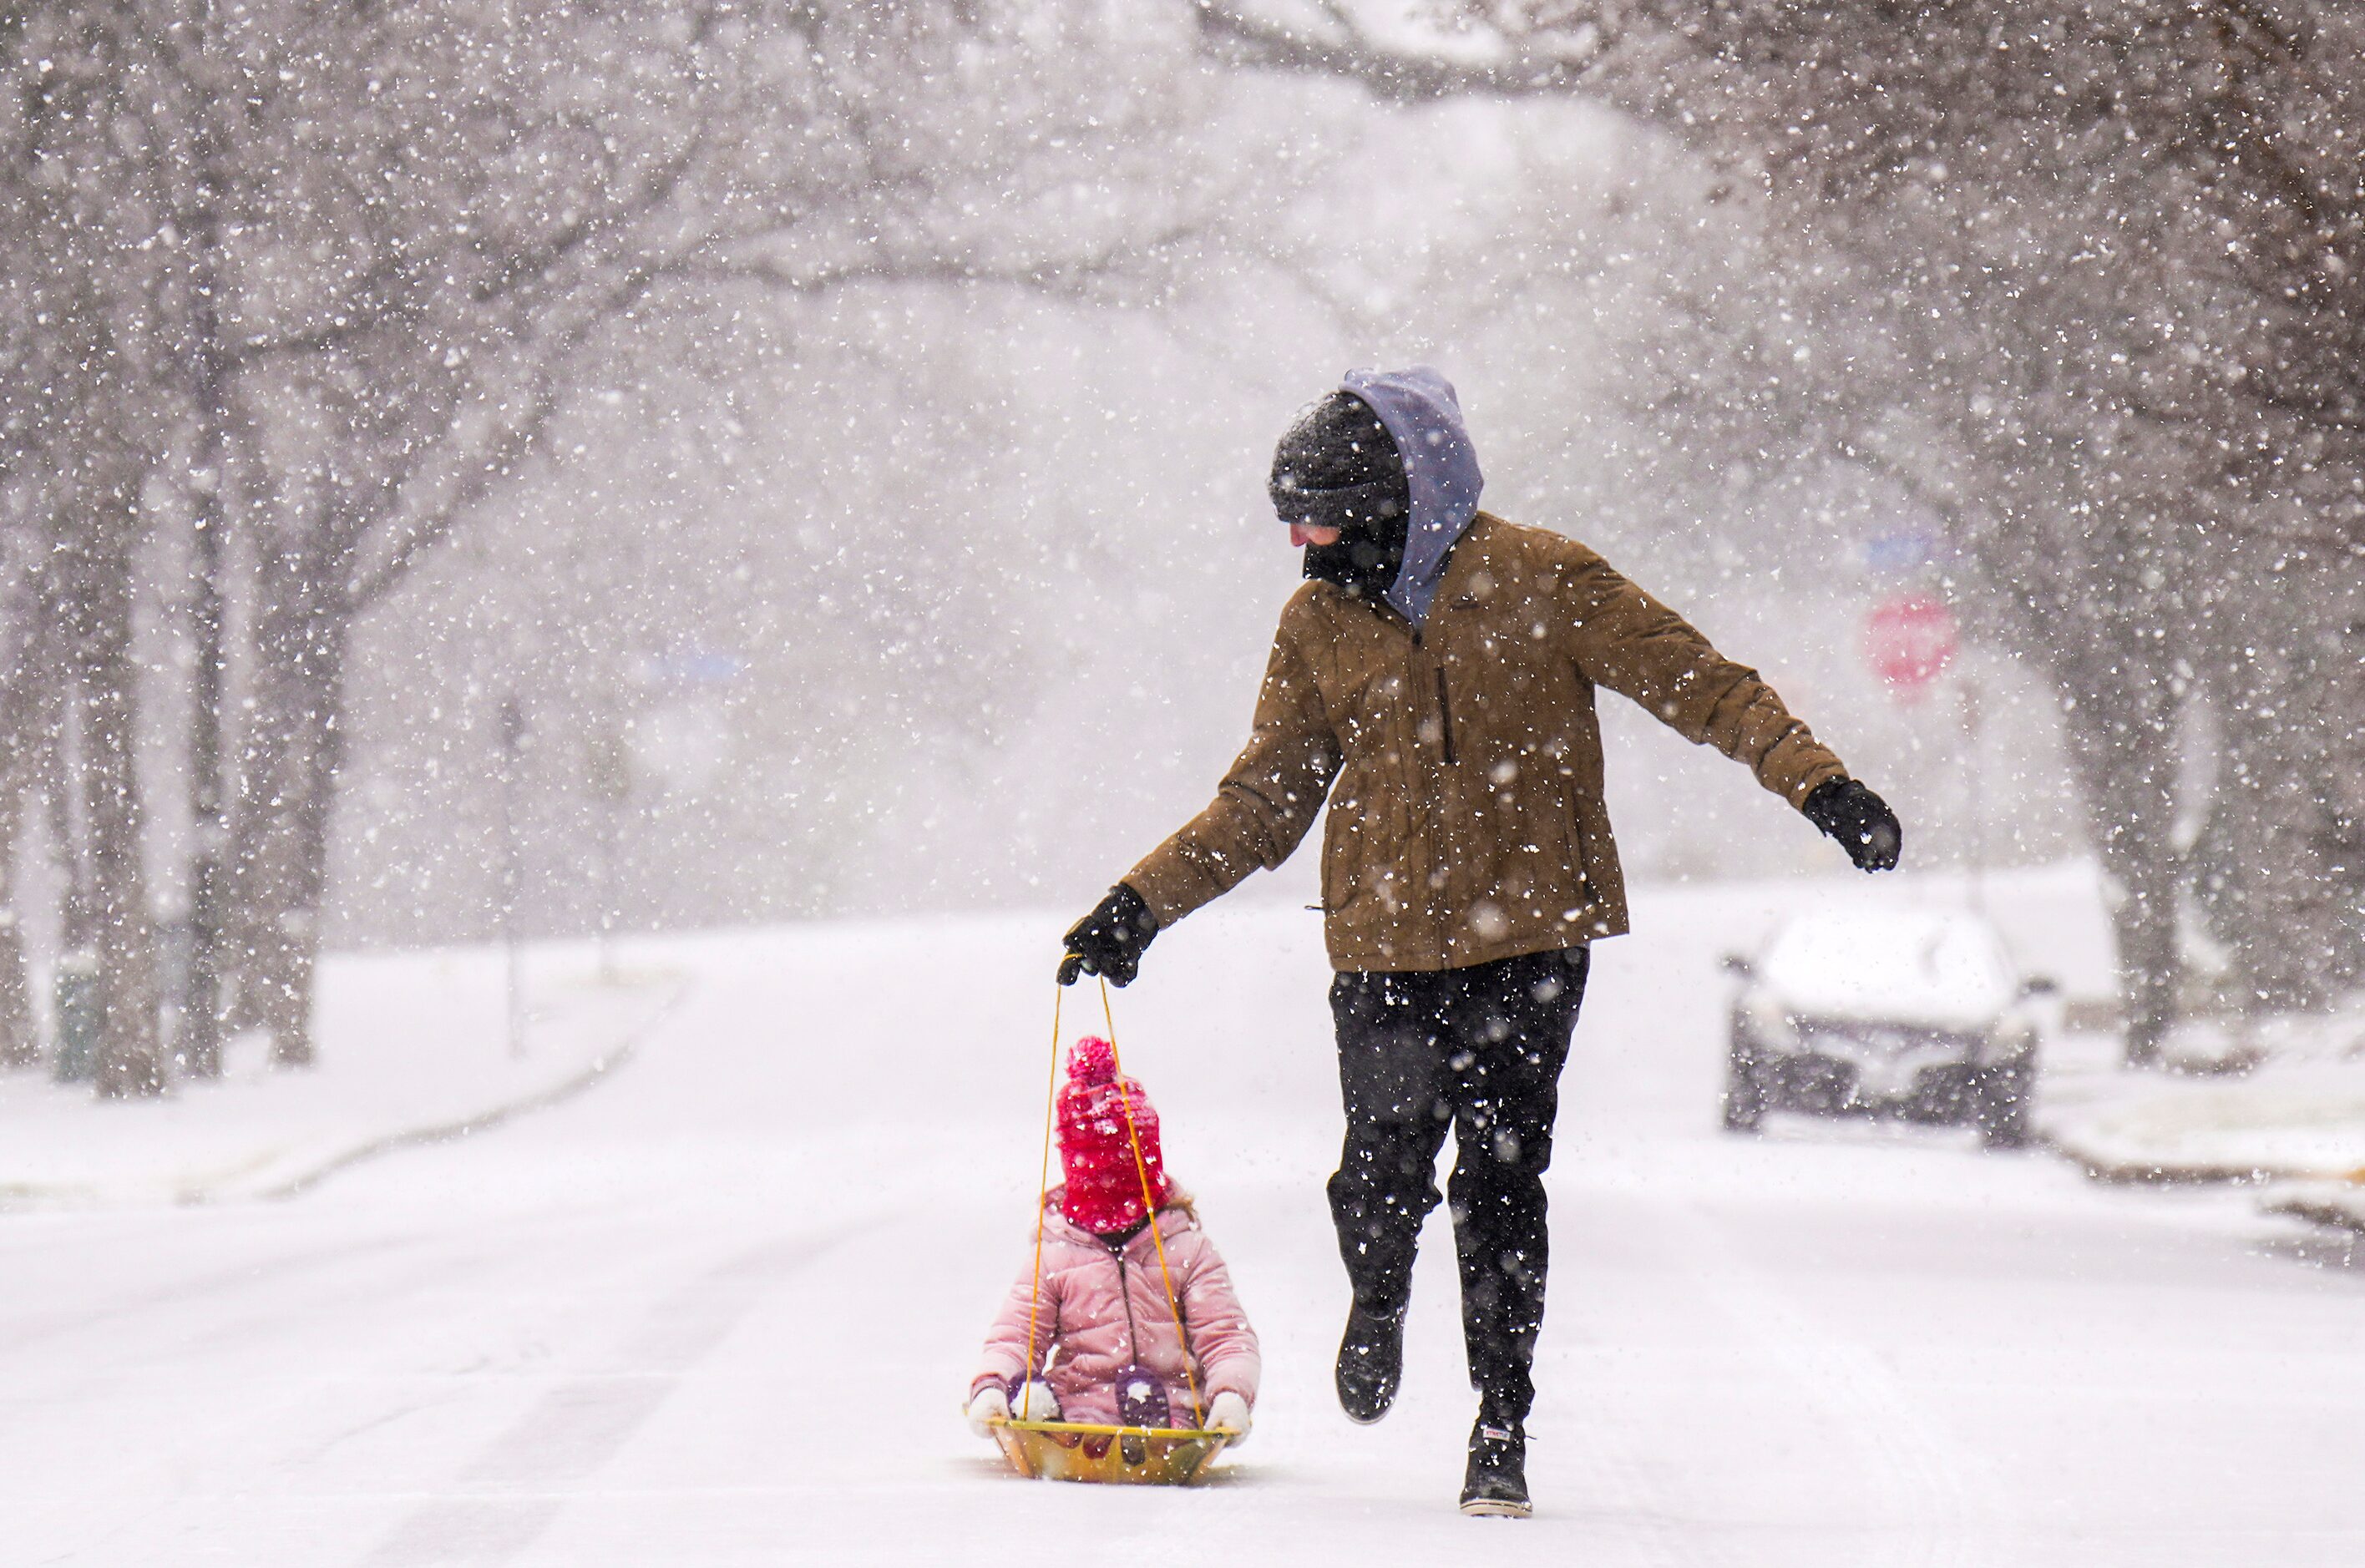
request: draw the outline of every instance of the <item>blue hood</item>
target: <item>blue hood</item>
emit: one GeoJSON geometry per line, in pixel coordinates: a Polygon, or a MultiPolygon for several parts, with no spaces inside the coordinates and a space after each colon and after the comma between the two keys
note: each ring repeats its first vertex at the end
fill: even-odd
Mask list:
{"type": "Polygon", "coordinates": [[[1405,558],[1384,599],[1417,628],[1422,624],[1438,588],[1450,550],[1474,517],[1484,480],[1452,384],[1433,367],[1418,366],[1393,372],[1349,371],[1340,387],[1367,403],[1385,426],[1405,465],[1411,498],[1405,558]]]}

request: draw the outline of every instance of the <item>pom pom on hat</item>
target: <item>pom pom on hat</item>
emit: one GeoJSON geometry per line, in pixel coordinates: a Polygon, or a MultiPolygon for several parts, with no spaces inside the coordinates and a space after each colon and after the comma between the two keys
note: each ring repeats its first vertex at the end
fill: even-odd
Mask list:
{"type": "Polygon", "coordinates": [[[1059,1148],[1066,1183],[1061,1211],[1070,1222],[1097,1234],[1110,1234],[1140,1221],[1149,1207],[1164,1202],[1172,1189],[1163,1168],[1158,1115],[1138,1081],[1117,1076],[1115,1049],[1108,1040],[1088,1036],[1079,1040],[1070,1054],[1069,1081],[1058,1097],[1057,1112],[1059,1148]],[[1145,1177],[1152,1203],[1144,1205],[1145,1177]],[[1140,1147],[1137,1163],[1135,1138],[1140,1147]]]}
{"type": "Polygon", "coordinates": [[[1116,1076],[1116,1062],[1114,1048],[1109,1041],[1096,1036],[1086,1036],[1077,1041],[1071,1051],[1069,1068],[1069,1077],[1071,1083],[1083,1086],[1111,1082],[1116,1076]]]}

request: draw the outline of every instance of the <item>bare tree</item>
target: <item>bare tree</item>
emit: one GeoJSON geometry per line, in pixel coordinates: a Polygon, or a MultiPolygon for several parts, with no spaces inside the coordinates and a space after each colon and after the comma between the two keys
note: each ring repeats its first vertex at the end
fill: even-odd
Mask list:
{"type": "Polygon", "coordinates": [[[141,722],[133,641],[134,562],[149,527],[140,509],[141,482],[169,441],[170,421],[158,406],[162,211],[153,180],[139,177],[157,149],[135,19],[116,7],[58,6],[19,9],[4,36],[11,93],[0,132],[0,189],[28,325],[21,328],[5,392],[17,513],[44,532],[50,552],[31,611],[41,623],[39,647],[63,678],[53,691],[24,700],[50,721],[39,748],[61,766],[50,786],[53,821],[74,831],[75,890],[87,897],[73,913],[95,950],[102,1021],[97,1077],[103,1096],[153,1095],[167,1082],[157,1004],[157,953],[148,903],[137,745],[141,722]]]}
{"type": "Polygon", "coordinates": [[[266,109],[230,140],[242,162],[219,177],[223,197],[224,377],[243,440],[241,525],[252,564],[246,708],[230,813],[225,971],[237,974],[234,1021],[270,1028],[281,1061],[309,1059],[308,1011],[336,791],[347,745],[347,669],[356,622],[389,601],[419,561],[513,480],[604,356],[619,355],[725,288],[810,297],[860,285],[1083,286],[1141,250],[1140,230],[1068,235],[976,215],[1067,187],[1054,151],[975,136],[977,115],[1010,107],[975,91],[989,72],[1044,41],[1040,13],[1026,6],[643,6],[531,25],[464,7],[361,14],[252,8],[226,41],[266,109]]]}
{"type": "Polygon", "coordinates": [[[0,169],[13,295],[37,330],[9,342],[4,428],[11,461],[47,472],[17,487],[17,508],[57,550],[34,612],[68,689],[25,695],[55,773],[50,819],[72,868],[67,925],[98,941],[107,999],[107,1092],[162,1087],[153,935],[149,928],[130,629],[138,555],[161,516],[190,523],[192,972],[180,1043],[191,1071],[215,1070],[220,1024],[266,1026],[283,1063],[310,1060],[309,1010],[336,793],[349,743],[352,636],[458,526],[501,497],[605,356],[633,353],[724,295],[810,299],[860,287],[1083,289],[1128,267],[1168,230],[1133,215],[1116,227],[1072,206],[1079,165],[1135,114],[1123,76],[1059,75],[1090,50],[1122,47],[1127,29],[1086,6],[641,3],[544,15],[453,2],[401,8],[47,0],[0,15],[0,62],[13,89],[0,116],[0,169]],[[178,500],[152,514],[159,479],[178,500]]]}

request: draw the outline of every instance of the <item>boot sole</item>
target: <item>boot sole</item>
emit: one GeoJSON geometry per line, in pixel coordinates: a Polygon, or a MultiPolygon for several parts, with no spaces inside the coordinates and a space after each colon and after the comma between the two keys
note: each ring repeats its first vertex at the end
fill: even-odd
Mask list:
{"type": "Polygon", "coordinates": [[[1462,1501],[1459,1511],[1464,1516],[1477,1518],[1525,1518],[1531,1516],[1532,1507],[1530,1502],[1504,1499],[1477,1498],[1462,1501]]]}

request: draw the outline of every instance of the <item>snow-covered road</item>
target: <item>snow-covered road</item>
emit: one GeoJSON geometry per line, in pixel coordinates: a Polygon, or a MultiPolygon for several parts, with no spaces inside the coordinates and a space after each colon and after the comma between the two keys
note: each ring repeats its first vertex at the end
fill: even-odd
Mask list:
{"type": "Polygon", "coordinates": [[[1345,1298],[1319,1193],[1338,1131],[1314,918],[1293,911],[1215,909],[1163,939],[1117,1014],[1127,1061],[1161,1106],[1170,1169],[1196,1193],[1265,1340],[1268,1383],[1255,1434],[1216,1486],[1182,1492],[1030,1485],[1009,1479],[956,1415],[977,1337],[1027,1239],[1049,1016],[1049,920],[848,925],[649,943],[635,959],[690,970],[696,990],[616,1079],[575,1103],[462,1144],[395,1155],[282,1204],[0,1217],[0,1563],[598,1564],[1125,1562],[1815,1564],[2354,1564],[2365,1561],[2356,1451],[2365,1410],[2365,1272],[2229,1193],[2106,1190],[2041,1156],[1985,1157],[1954,1136],[1786,1125],[1754,1143],[1713,1131],[1722,991],[1711,961],[1764,914],[1760,892],[1643,897],[1635,936],[1604,946],[1564,1088],[1552,1299],[1530,1467],[1540,1515],[1528,1524],[1463,1520],[1452,1508],[1468,1422],[1442,1215],[1431,1229],[1399,1409],[1377,1428],[1351,1428],[1330,1403],[1328,1366],[1345,1298]]]}

